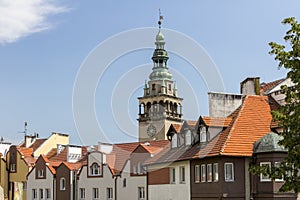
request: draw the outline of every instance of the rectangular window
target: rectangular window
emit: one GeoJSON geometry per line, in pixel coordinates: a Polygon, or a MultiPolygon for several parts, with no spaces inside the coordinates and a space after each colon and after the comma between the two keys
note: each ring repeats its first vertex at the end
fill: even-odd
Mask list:
{"type": "Polygon", "coordinates": [[[170,168],[170,183],[175,183],[176,181],[176,172],[175,168],[170,168]]]}
{"type": "Polygon", "coordinates": [[[186,167],[182,166],[180,168],[180,183],[185,183],[185,168],[186,167]]]}
{"type": "Polygon", "coordinates": [[[203,164],[201,166],[201,182],[206,182],[206,166],[207,165],[203,164]]]}
{"type": "Polygon", "coordinates": [[[44,199],[43,196],[43,189],[39,189],[39,193],[40,199],[44,199]]]}
{"type": "MultiPolygon", "coordinates": [[[[283,176],[280,177],[275,179],[276,182],[280,182],[284,181],[283,176]]],[[[275,168],[279,168],[281,163],[279,162],[275,162],[274,164],[275,168]]],[[[277,172],[277,174],[278,174],[278,173],[277,172]]]]}
{"type": "Polygon", "coordinates": [[[226,182],[230,182],[234,181],[234,167],[233,163],[224,163],[224,167],[225,179],[226,182]]]}
{"type": "Polygon", "coordinates": [[[157,89],[155,88],[155,84],[152,84],[152,90],[153,90],[157,89]]]}
{"type": "Polygon", "coordinates": [[[213,180],[214,182],[218,182],[219,176],[218,170],[219,172],[218,167],[218,163],[214,163],[213,166],[213,180]]]}
{"type": "Polygon", "coordinates": [[[175,134],[177,133],[173,134],[172,139],[172,144],[171,142],[172,148],[176,148],[177,146],[177,134],[175,134]]]}
{"type": "Polygon", "coordinates": [[[212,164],[207,164],[207,182],[212,182],[212,164]]]}
{"type": "Polygon", "coordinates": [[[107,200],[112,200],[113,198],[113,189],[111,188],[107,188],[106,193],[107,191],[107,200]]]}
{"type": "Polygon", "coordinates": [[[51,199],[51,194],[50,189],[46,189],[45,192],[45,198],[47,199],[51,199]]]}
{"type": "Polygon", "coordinates": [[[44,170],[38,170],[38,177],[40,178],[44,177],[44,170]]]}
{"type": "Polygon", "coordinates": [[[85,188],[80,188],[79,191],[79,197],[81,200],[85,199],[85,188]]]}
{"type": "Polygon", "coordinates": [[[145,191],[144,187],[138,187],[138,199],[140,200],[144,200],[145,198],[145,191]]]}
{"type": "Polygon", "coordinates": [[[199,183],[200,181],[200,166],[199,165],[195,165],[195,173],[194,171],[195,176],[194,179],[195,183],[199,183]]]}
{"type": "Polygon", "coordinates": [[[99,188],[93,188],[92,192],[93,190],[92,197],[93,195],[93,199],[98,199],[99,197],[99,188]]]}
{"type": "MultiPolygon", "coordinates": [[[[262,173],[260,173],[260,181],[263,182],[267,182],[271,181],[271,178],[269,177],[270,176],[262,173]]],[[[271,162],[260,162],[260,167],[267,169],[270,169],[271,167],[271,162]]]]}
{"type": "Polygon", "coordinates": [[[16,164],[10,164],[10,171],[12,172],[16,172],[16,164]]]}
{"type": "Polygon", "coordinates": [[[32,189],[32,198],[33,200],[37,199],[37,189],[32,189]]]}

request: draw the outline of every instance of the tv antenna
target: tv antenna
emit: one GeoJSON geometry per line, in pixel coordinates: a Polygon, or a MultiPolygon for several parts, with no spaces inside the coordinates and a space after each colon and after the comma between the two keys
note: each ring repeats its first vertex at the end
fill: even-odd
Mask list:
{"type": "Polygon", "coordinates": [[[25,120],[24,125],[24,131],[18,132],[20,133],[24,133],[26,137],[27,135],[27,122],[25,120]]]}

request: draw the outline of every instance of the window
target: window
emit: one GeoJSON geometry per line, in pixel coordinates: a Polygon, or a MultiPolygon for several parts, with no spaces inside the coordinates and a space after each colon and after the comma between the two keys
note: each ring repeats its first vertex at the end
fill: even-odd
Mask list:
{"type": "Polygon", "coordinates": [[[234,168],[233,163],[225,163],[224,166],[225,177],[225,181],[228,182],[234,181],[234,168]]]}
{"type": "Polygon", "coordinates": [[[61,178],[60,179],[60,190],[65,190],[66,188],[66,181],[64,177],[63,177],[61,178]]]}
{"type": "Polygon", "coordinates": [[[35,199],[33,200],[37,199],[37,189],[32,189],[32,199],[35,199]]]}
{"type": "Polygon", "coordinates": [[[85,188],[80,188],[79,191],[79,198],[81,199],[85,199],[85,188]]]}
{"type": "Polygon", "coordinates": [[[177,134],[173,134],[172,141],[172,148],[176,148],[177,146],[177,134]]]}
{"type": "MultiPolygon", "coordinates": [[[[284,181],[283,176],[279,177],[281,178],[276,178],[275,181],[278,182],[284,181]]],[[[280,162],[275,162],[274,164],[275,168],[279,168],[281,164],[280,162]]],[[[274,172],[278,174],[276,171],[274,172]]]]}
{"type": "Polygon", "coordinates": [[[218,182],[219,177],[218,168],[218,163],[214,163],[213,166],[213,180],[214,182],[218,182]]]}
{"type": "Polygon", "coordinates": [[[137,170],[138,174],[143,174],[144,172],[143,166],[142,166],[141,162],[138,162],[137,170]]]}
{"type": "Polygon", "coordinates": [[[39,193],[40,199],[44,199],[43,196],[44,198],[43,193],[43,189],[39,189],[39,193]]]}
{"type": "Polygon", "coordinates": [[[133,167],[133,174],[137,174],[137,166],[135,164],[133,167]]]}
{"type": "Polygon", "coordinates": [[[176,181],[176,172],[175,168],[170,168],[170,183],[175,183],[176,181]]]}
{"type": "Polygon", "coordinates": [[[180,168],[180,183],[185,183],[185,168],[186,167],[182,166],[180,168]]]}
{"type": "Polygon", "coordinates": [[[155,84],[152,84],[152,90],[155,90],[155,84]]]}
{"type": "Polygon", "coordinates": [[[212,164],[207,164],[207,182],[212,182],[212,164]]]}
{"type": "Polygon", "coordinates": [[[206,166],[207,165],[203,164],[201,166],[201,182],[206,182],[206,166]]]}
{"type": "Polygon", "coordinates": [[[12,172],[16,172],[16,164],[10,164],[10,171],[12,172]]]}
{"type": "Polygon", "coordinates": [[[99,175],[100,175],[100,167],[97,163],[93,163],[90,168],[90,175],[94,176],[99,175]]]}
{"type": "Polygon", "coordinates": [[[111,188],[107,188],[106,192],[107,194],[106,193],[107,199],[108,200],[112,200],[113,198],[113,189],[111,188]]]}
{"type": "Polygon", "coordinates": [[[195,165],[195,170],[194,175],[195,175],[194,179],[195,183],[199,183],[200,181],[200,166],[199,165],[195,165]]]}
{"type": "Polygon", "coordinates": [[[200,131],[200,142],[206,142],[206,127],[202,127],[200,131]]]}
{"type": "MultiPolygon", "coordinates": [[[[263,182],[267,182],[271,181],[271,178],[269,177],[270,176],[263,173],[260,173],[260,181],[263,182]]],[[[271,162],[262,162],[260,163],[260,167],[262,167],[262,168],[267,170],[270,169],[271,165],[271,162]]]]}
{"type": "Polygon", "coordinates": [[[98,199],[99,197],[99,188],[93,188],[92,191],[92,195],[93,199],[98,199]]]}
{"type": "Polygon", "coordinates": [[[140,200],[144,200],[145,198],[145,191],[144,187],[138,187],[138,199],[140,200]]]}
{"type": "Polygon", "coordinates": [[[126,187],[127,186],[127,182],[126,178],[124,178],[123,183],[123,187],[126,187]]]}
{"type": "Polygon", "coordinates": [[[42,170],[38,170],[38,177],[40,178],[44,177],[44,170],[40,169],[42,170]]]}
{"type": "Polygon", "coordinates": [[[188,130],[185,135],[185,144],[187,145],[191,145],[191,132],[192,131],[188,130]]]}
{"type": "Polygon", "coordinates": [[[46,199],[50,199],[51,197],[50,189],[46,189],[45,192],[45,197],[46,199]]]}

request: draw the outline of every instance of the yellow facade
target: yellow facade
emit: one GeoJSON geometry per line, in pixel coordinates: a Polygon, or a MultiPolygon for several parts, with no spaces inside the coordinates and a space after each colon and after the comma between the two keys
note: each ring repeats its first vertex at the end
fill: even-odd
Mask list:
{"type": "Polygon", "coordinates": [[[4,198],[8,197],[8,181],[7,183],[8,177],[8,173],[6,169],[6,163],[4,159],[4,158],[1,157],[0,160],[0,185],[3,189],[4,194],[4,198]]]}

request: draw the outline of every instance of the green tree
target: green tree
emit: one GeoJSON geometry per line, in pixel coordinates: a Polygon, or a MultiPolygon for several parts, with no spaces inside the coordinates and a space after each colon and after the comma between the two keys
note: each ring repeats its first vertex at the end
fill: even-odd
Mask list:
{"type": "Polygon", "coordinates": [[[300,25],[294,17],[283,19],[282,24],[291,26],[290,28],[286,33],[284,39],[288,46],[281,45],[271,41],[269,44],[271,48],[270,54],[275,56],[275,60],[279,62],[278,68],[284,68],[288,70],[287,76],[295,85],[292,87],[282,86],[282,93],[286,95],[285,101],[285,105],[280,106],[278,110],[272,112],[274,120],[279,122],[279,125],[283,128],[283,132],[279,133],[283,136],[283,140],[280,141],[280,145],[283,145],[288,151],[287,159],[277,168],[274,167],[270,170],[266,172],[273,178],[284,177],[285,183],[280,190],[283,191],[295,191],[296,193],[300,192],[300,116],[300,52],[300,25]]]}

